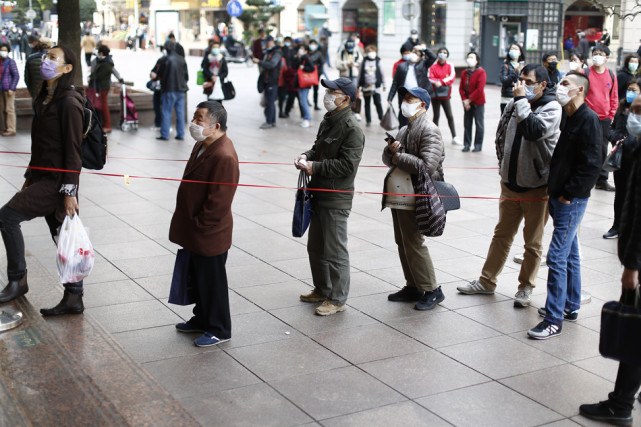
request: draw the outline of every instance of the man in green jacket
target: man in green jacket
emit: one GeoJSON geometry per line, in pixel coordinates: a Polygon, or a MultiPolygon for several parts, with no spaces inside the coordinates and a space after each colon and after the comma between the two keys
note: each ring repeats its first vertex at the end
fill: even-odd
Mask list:
{"type": "Polygon", "coordinates": [[[355,178],[364,147],[364,135],[351,112],[351,104],[356,98],[357,90],[350,78],[340,78],[332,81],[324,80],[320,83],[327,89],[324,99],[324,106],[328,111],[320,125],[315,143],[312,148],[299,156],[295,161],[296,168],[305,171],[311,178],[309,187],[313,189],[339,190],[338,192],[326,191],[313,191],[312,204],[312,213],[307,246],[314,287],[311,293],[299,296],[302,302],[323,302],[316,310],[316,314],[325,316],[344,311],[350,285],[349,256],[347,249],[347,219],[351,211],[355,178]]]}

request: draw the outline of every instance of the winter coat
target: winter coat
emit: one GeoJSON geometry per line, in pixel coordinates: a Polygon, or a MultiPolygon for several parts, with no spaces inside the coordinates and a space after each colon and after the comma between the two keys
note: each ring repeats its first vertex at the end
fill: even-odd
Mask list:
{"type": "Polygon", "coordinates": [[[278,86],[282,55],[281,49],[273,48],[264,53],[264,58],[258,64],[262,71],[259,77],[258,84],[258,90],[261,94],[266,87],[278,86]]]}
{"type": "Polygon", "coordinates": [[[486,103],[484,88],[486,83],[486,71],[482,68],[479,67],[472,70],[466,69],[462,72],[459,90],[462,100],[470,99],[472,105],[476,106],[483,105],[486,103]]]}
{"type": "MultiPolygon", "coordinates": [[[[429,69],[434,63],[437,57],[431,50],[425,49],[423,52],[423,58],[415,64],[415,70],[418,86],[428,91],[431,97],[433,96],[433,89],[428,77],[429,69]]],[[[399,64],[396,70],[388,96],[389,101],[393,100],[394,97],[399,89],[404,86],[410,64],[409,62],[404,62],[399,64]]]]}
{"type": "MultiPolygon", "coordinates": [[[[201,62],[201,66],[204,76],[207,81],[211,81],[213,75],[210,66],[211,62],[208,55],[206,55],[201,62]]],[[[222,55],[219,61],[220,67],[217,75],[219,80],[222,82],[225,80],[228,75],[228,67],[226,59],[222,55]]]]}
{"type": "Polygon", "coordinates": [[[160,63],[158,75],[160,76],[161,84],[161,93],[174,91],[185,92],[189,89],[187,85],[188,79],[188,69],[184,57],[175,52],[169,52],[165,60],[160,63]]]}
{"type": "Polygon", "coordinates": [[[501,97],[512,98],[513,96],[513,87],[514,83],[518,82],[519,77],[515,69],[509,61],[504,61],[503,65],[501,65],[499,73],[499,79],[501,83],[501,97]]]}
{"type": "Polygon", "coordinates": [[[641,270],[641,151],[637,151],[635,161],[628,182],[628,187],[622,212],[619,230],[618,250],[618,254],[620,261],[626,268],[637,271],[641,270]]]}
{"type": "Polygon", "coordinates": [[[4,59],[0,59],[0,75],[2,75],[1,91],[6,91],[10,90],[15,91],[20,78],[19,73],[16,62],[8,57],[4,59]]]}
{"type": "Polygon", "coordinates": [[[359,73],[361,64],[363,60],[363,57],[359,49],[355,47],[351,54],[344,48],[340,51],[336,60],[336,68],[339,72],[339,77],[358,78],[359,73]],[[347,65],[351,62],[353,65],[351,66],[347,65]]]}
{"type": "Polygon", "coordinates": [[[435,94],[434,99],[450,99],[452,86],[456,76],[455,67],[447,61],[442,64],[438,61],[429,68],[429,79],[433,81],[439,81],[442,86],[438,88],[434,85],[432,85],[435,94]],[[439,91],[444,91],[443,87],[447,88],[447,96],[439,96],[439,91]]]}
{"type": "Polygon", "coordinates": [[[115,68],[111,55],[104,57],[97,56],[94,64],[91,68],[89,87],[96,89],[99,91],[106,91],[110,90],[111,84],[111,75],[113,74],[118,80],[122,80],[121,77],[115,68]]]}

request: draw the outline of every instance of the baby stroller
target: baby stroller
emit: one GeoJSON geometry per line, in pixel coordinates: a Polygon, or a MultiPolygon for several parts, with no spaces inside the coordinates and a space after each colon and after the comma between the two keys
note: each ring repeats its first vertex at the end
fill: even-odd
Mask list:
{"type": "Polygon", "coordinates": [[[132,85],[133,83],[129,82],[125,82],[121,84],[121,115],[119,124],[122,130],[122,131],[126,132],[130,130],[138,130],[138,116],[136,108],[134,103],[130,96],[127,93],[127,84],[132,85]]]}

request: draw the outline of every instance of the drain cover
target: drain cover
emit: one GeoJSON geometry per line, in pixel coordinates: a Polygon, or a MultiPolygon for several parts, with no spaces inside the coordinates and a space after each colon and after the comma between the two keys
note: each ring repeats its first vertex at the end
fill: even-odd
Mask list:
{"type": "Polygon", "coordinates": [[[4,331],[12,329],[18,326],[22,323],[23,317],[23,313],[12,308],[7,307],[5,308],[0,308],[0,331],[4,331]]]}

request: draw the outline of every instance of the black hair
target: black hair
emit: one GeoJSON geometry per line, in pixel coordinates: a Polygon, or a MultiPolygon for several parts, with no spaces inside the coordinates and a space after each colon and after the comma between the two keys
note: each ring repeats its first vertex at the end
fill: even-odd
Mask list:
{"type": "Polygon", "coordinates": [[[551,85],[550,84],[549,74],[547,70],[543,65],[534,63],[526,64],[519,74],[524,75],[530,74],[533,70],[534,72],[538,83],[543,81],[547,82],[547,86],[551,85]]]}
{"type": "Polygon", "coordinates": [[[448,57],[449,57],[450,53],[448,49],[444,46],[442,47],[437,50],[437,54],[443,51],[445,51],[446,52],[448,57]]]}
{"type": "MultiPolygon", "coordinates": [[[[84,90],[75,87],[74,84],[76,72],[79,68],[79,64],[75,53],[68,47],[61,45],[56,45],[49,50],[58,49],[63,51],[65,63],[64,64],[73,66],[72,67],[71,71],[62,75],[58,78],[55,91],[53,97],[54,99],[58,93],[73,89],[84,95],[84,90]]],[[[44,101],[47,96],[47,82],[43,80],[38,95],[36,96],[35,103],[44,101]]]]}
{"type": "Polygon", "coordinates": [[[588,94],[590,85],[588,77],[584,74],[580,72],[576,71],[570,71],[564,76],[576,76],[577,80],[579,80],[579,85],[584,87],[584,99],[587,94],[588,94]]]}
{"type": "Polygon", "coordinates": [[[544,53],[541,60],[543,62],[547,62],[547,59],[551,56],[557,56],[557,60],[558,58],[558,56],[556,52],[552,51],[548,51],[544,53]]]}
{"type": "Polygon", "coordinates": [[[481,59],[480,55],[476,52],[475,51],[471,51],[466,54],[466,58],[470,56],[470,55],[474,55],[476,57],[477,63],[476,68],[480,67],[481,59]]]}
{"type": "Polygon", "coordinates": [[[216,101],[205,101],[197,104],[197,109],[203,108],[207,109],[207,113],[213,124],[217,123],[221,125],[220,126],[221,131],[225,132],[227,129],[227,113],[224,107],[220,102],[216,101]]]}
{"type": "Polygon", "coordinates": [[[629,63],[631,59],[639,59],[639,57],[636,53],[632,53],[632,54],[627,55],[624,60],[623,69],[628,69],[629,63]]]}
{"type": "Polygon", "coordinates": [[[298,45],[298,49],[302,48],[307,52],[309,52],[309,46],[304,43],[302,43],[298,45]]]}
{"type": "Polygon", "coordinates": [[[28,42],[30,43],[34,43],[39,42],[39,38],[33,34],[28,36],[28,42]]]}
{"type": "Polygon", "coordinates": [[[310,46],[312,44],[318,44],[318,41],[314,39],[311,39],[309,42],[310,46]]]}
{"type": "Polygon", "coordinates": [[[108,56],[110,54],[110,50],[108,46],[104,45],[102,45],[98,47],[98,53],[102,53],[104,56],[108,56]]]}
{"type": "MultiPolygon", "coordinates": [[[[615,114],[619,114],[625,110],[628,106],[627,98],[623,97],[619,102],[619,104],[617,110],[615,114]]],[[[627,91],[630,85],[635,84],[641,88],[641,78],[637,77],[629,80],[626,85],[626,91],[627,91]]]]}
{"type": "Polygon", "coordinates": [[[286,36],[285,38],[284,36],[284,41],[288,41],[287,40],[291,41],[293,40],[291,36],[286,36]]]}
{"type": "Polygon", "coordinates": [[[176,42],[175,42],[171,40],[167,40],[164,44],[164,48],[168,53],[170,52],[174,52],[176,49],[176,42]]]}
{"type": "MultiPolygon", "coordinates": [[[[508,48],[505,59],[506,63],[513,61],[509,54],[509,50],[514,46],[518,47],[520,54],[517,60],[519,62],[521,62],[525,60],[525,58],[524,53],[522,48],[519,44],[515,43],[511,43],[508,48]]],[[[479,62],[480,64],[480,60],[479,58],[479,62]]]]}
{"type": "Polygon", "coordinates": [[[602,51],[606,56],[610,56],[610,49],[605,45],[601,44],[597,44],[593,49],[592,51],[592,55],[594,55],[594,52],[597,51],[602,51]]]}
{"type": "Polygon", "coordinates": [[[166,37],[170,40],[175,40],[176,38],[173,32],[172,32],[166,37]]]}
{"type": "Polygon", "coordinates": [[[9,43],[4,42],[0,42],[0,48],[5,47],[8,49],[8,52],[11,52],[11,48],[9,43]]]}
{"type": "Polygon", "coordinates": [[[411,49],[407,49],[405,44],[403,44],[400,49],[400,52],[402,56],[404,52],[411,52],[411,49]]]}
{"type": "Polygon", "coordinates": [[[569,58],[571,61],[572,56],[576,56],[584,65],[586,59],[582,53],[581,53],[577,50],[573,50],[570,54],[569,58]]]}

